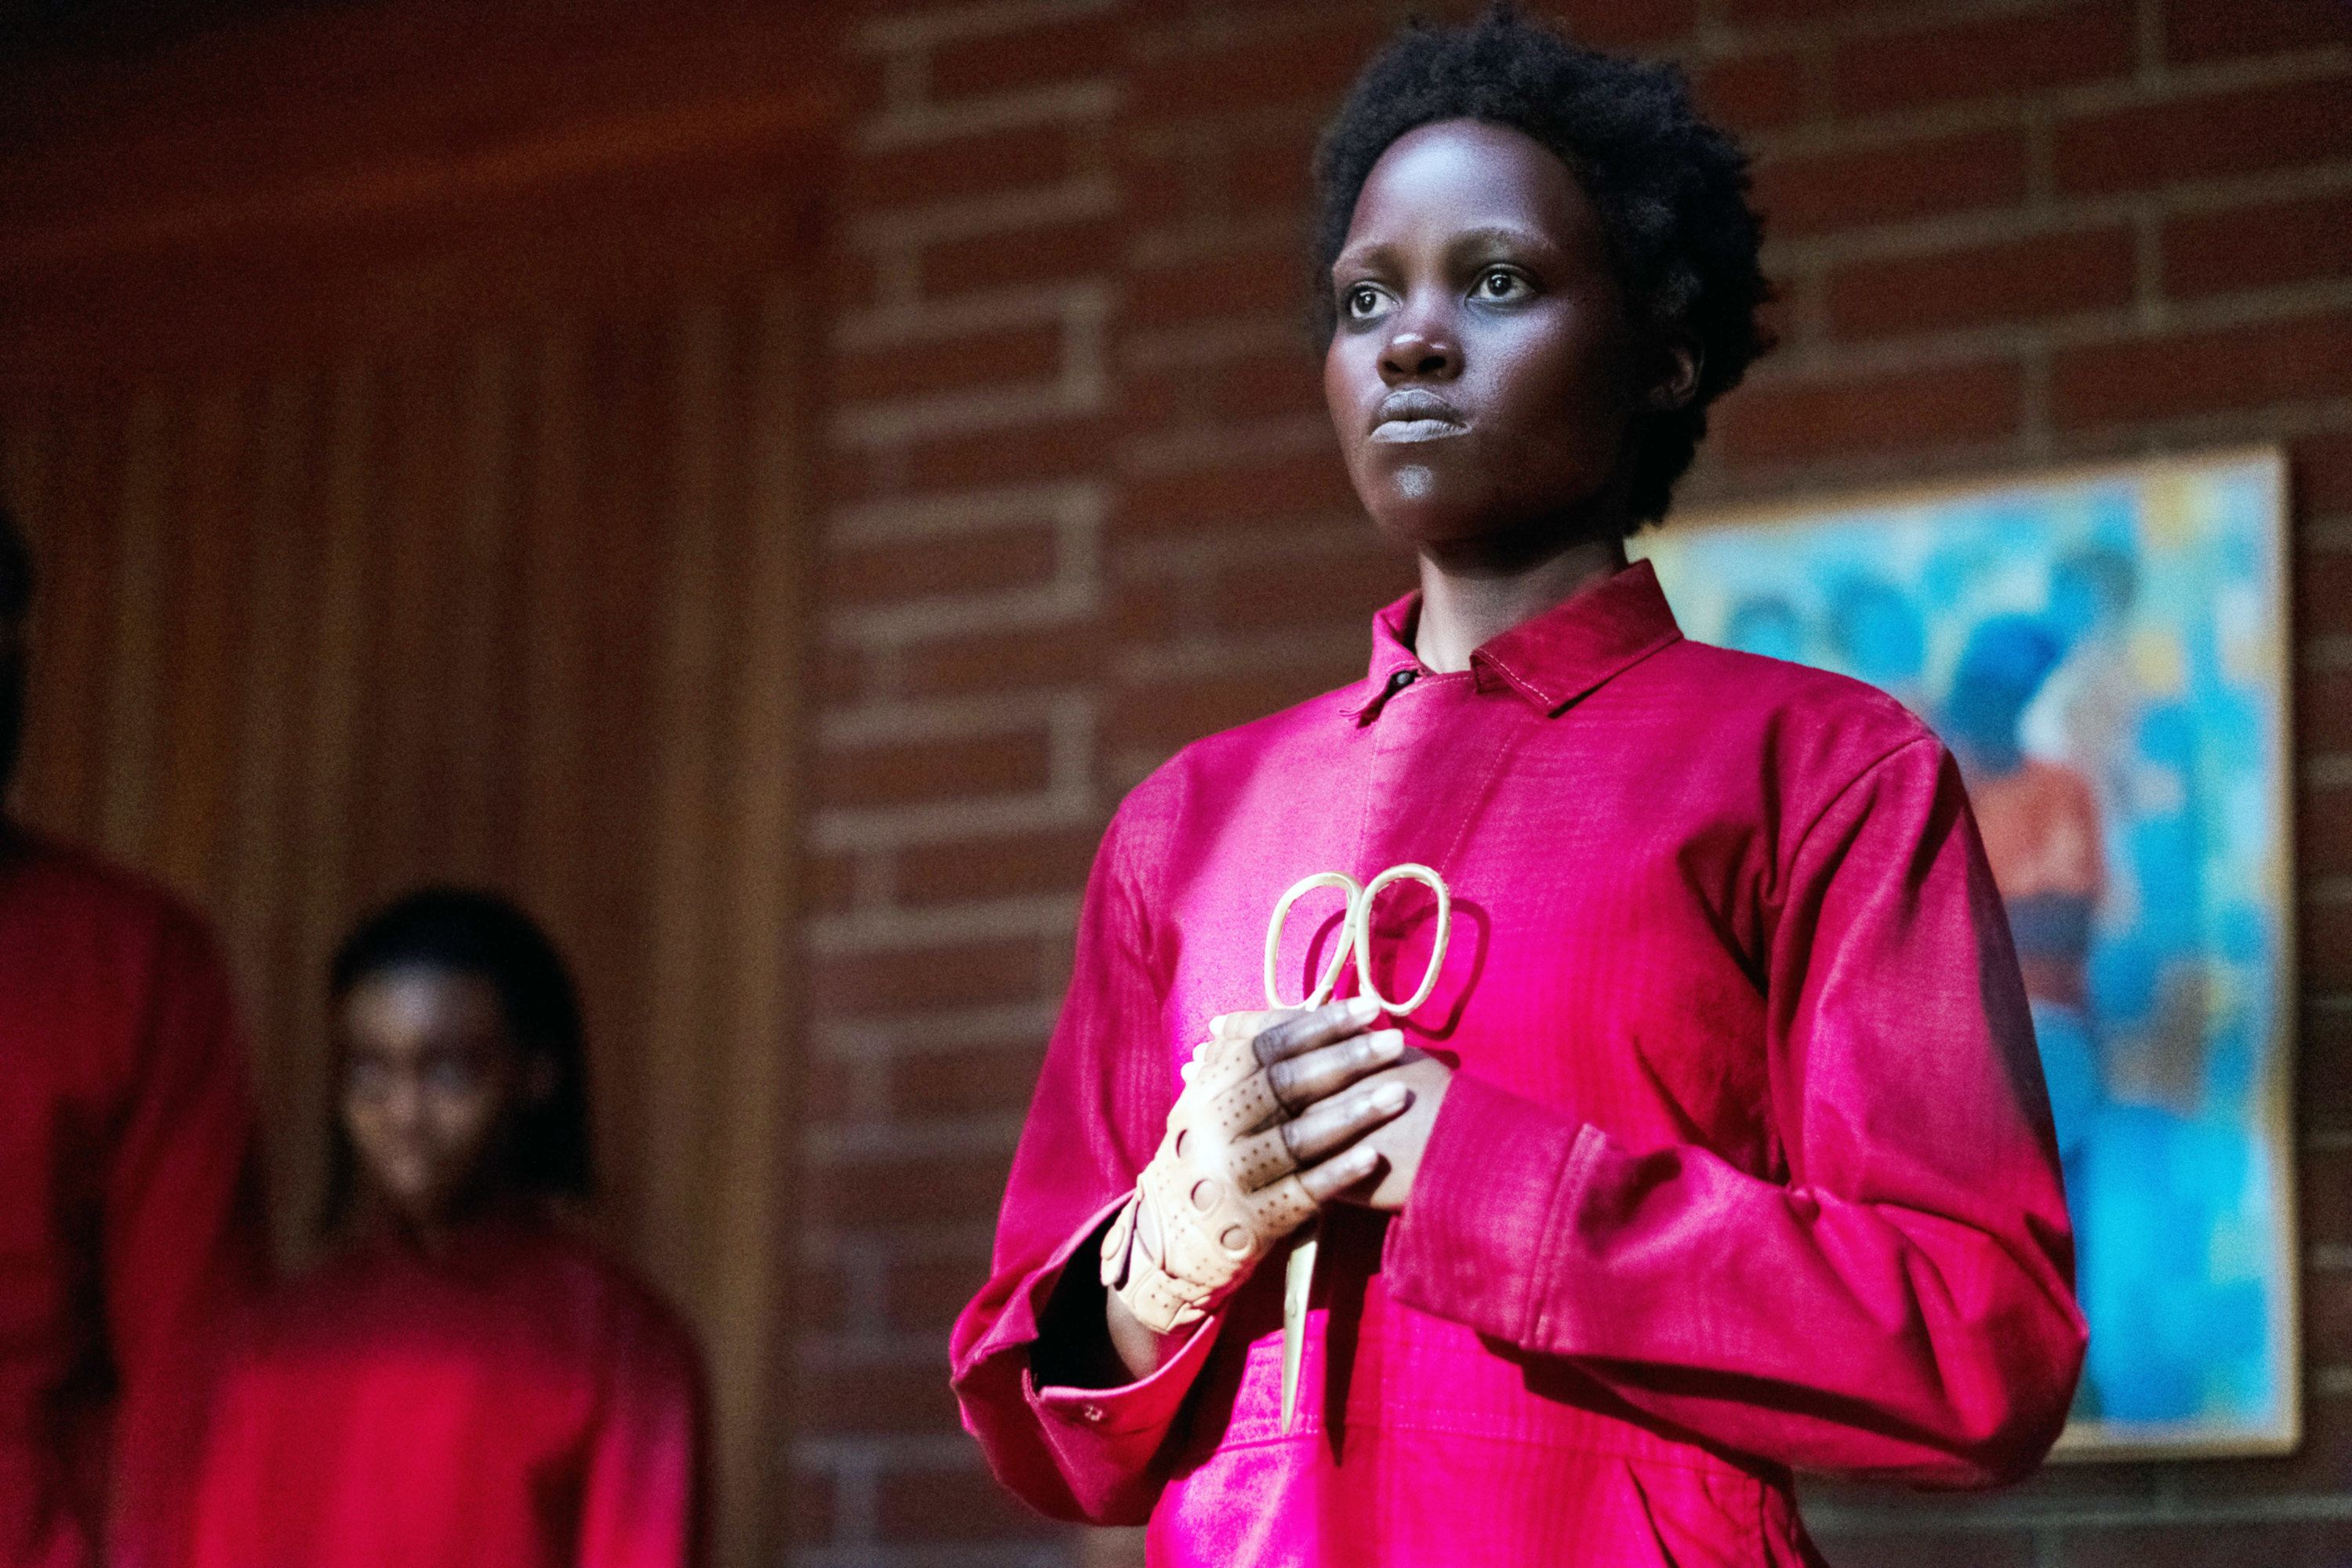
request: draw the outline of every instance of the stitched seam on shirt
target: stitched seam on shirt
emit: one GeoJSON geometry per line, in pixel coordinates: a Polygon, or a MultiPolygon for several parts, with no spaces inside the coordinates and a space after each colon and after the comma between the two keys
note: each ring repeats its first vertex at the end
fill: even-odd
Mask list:
{"type": "Polygon", "coordinates": [[[1787,856],[1786,864],[1792,867],[1801,857],[1812,835],[1835,809],[1843,797],[1869,778],[1892,759],[1913,747],[1924,744],[1940,747],[1941,743],[1933,734],[1919,734],[1895,745],[1870,761],[1826,800],[1801,830],[1787,856]]]}

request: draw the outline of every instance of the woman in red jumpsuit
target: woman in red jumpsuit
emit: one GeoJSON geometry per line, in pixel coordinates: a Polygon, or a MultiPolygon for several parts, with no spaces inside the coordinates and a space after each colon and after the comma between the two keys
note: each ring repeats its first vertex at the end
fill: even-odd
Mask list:
{"type": "Polygon", "coordinates": [[[564,1224],[560,1205],[589,1195],[592,1176],[583,1053],[576,1001],[562,960],[526,915],[498,899],[462,890],[425,890],[396,902],[358,928],[333,963],[332,994],[340,1085],[327,1218],[343,1241],[329,1263],[265,1304],[243,1328],[209,1423],[198,1489],[193,1560],[197,1568],[676,1568],[698,1560],[704,1446],[703,1378],[690,1333],[648,1289],[564,1224]]]}
{"type": "Polygon", "coordinates": [[[1759,353],[1758,237],[1740,153],[1695,115],[1677,73],[1591,54],[1501,12],[1467,29],[1411,32],[1362,77],[1321,151],[1329,408],[1357,493],[1380,528],[1418,554],[1421,589],[1376,616],[1362,681],[1188,748],[1129,795],[1099,850],[1081,919],[1075,973],[1008,1186],[992,1278],[956,1327],[953,1373],[966,1419],[1006,1485],[1056,1517],[1149,1524],[1151,1560],[1169,1565],[1515,1563],[1762,1565],[1819,1563],[1792,1500],[1796,1468],[1982,1487],[2031,1471],[2063,1424],[2084,1342],[2050,1116],[2010,935],[1958,772],[1938,741],[1895,700],[1843,678],[1685,640],[1647,566],[1626,564],[1623,537],[1662,516],[1717,397],[1759,353]],[[1452,892],[1446,944],[1431,890],[1401,882],[1356,921],[1311,893],[1270,956],[1265,928],[1284,891],[1318,872],[1370,879],[1400,863],[1430,868],[1452,892]],[[1370,961],[1315,1012],[1260,1012],[1267,981],[1300,997],[1351,939],[1370,961]],[[1307,1215],[1320,1257],[1296,1267],[1307,1215]]]}

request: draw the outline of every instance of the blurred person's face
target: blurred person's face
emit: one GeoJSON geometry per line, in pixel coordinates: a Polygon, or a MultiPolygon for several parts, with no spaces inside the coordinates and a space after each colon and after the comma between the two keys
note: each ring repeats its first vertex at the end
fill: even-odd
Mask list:
{"type": "Polygon", "coordinates": [[[410,1222],[425,1226],[445,1220],[480,1186],[507,1130],[523,1089],[524,1060],[509,1029],[494,986],[478,975],[419,965],[390,969],[364,976],[344,994],[337,1021],[345,1067],[341,1115],[363,1177],[378,1196],[410,1222]]]}
{"type": "Polygon", "coordinates": [[[1615,278],[1599,215],[1565,163],[1519,131],[1469,120],[1422,125],[1390,146],[1366,180],[1331,276],[1338,321],[1325,361],[1326,397],[1358,496],[1385,532],[1417,548],[1487,542],[1568,542],[1624,531],[1625,488],[1636,418],[1652,406],[1652,386],[1695,374],[1694,365],[1646,349],[1615,278]]]}

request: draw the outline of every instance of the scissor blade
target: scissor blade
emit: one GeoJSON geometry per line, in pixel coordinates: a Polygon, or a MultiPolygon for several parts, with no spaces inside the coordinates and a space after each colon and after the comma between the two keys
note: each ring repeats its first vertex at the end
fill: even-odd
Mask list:
{"type": "Polygon", "coordinates": [[[1319,1239],[1311,1227],[1291,1252],[1286,1263],[1283,1318],[1283,1342],[1281,1403],[1281,1426],[1285,1435],[1293,1430],[1303,1359],[1304,1337],[1319,1239]]]}

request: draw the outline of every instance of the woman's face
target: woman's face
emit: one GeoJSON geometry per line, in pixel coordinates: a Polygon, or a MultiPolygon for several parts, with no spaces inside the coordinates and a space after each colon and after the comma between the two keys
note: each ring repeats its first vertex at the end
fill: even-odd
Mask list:
{"type": "Polygon", "coordinates": [[[1685,369],[1669,355],[1645,352],[1613,273],[1600,218],[1576,179],[1559,158],[1520,131],[1457,119],[1421,126],[1391,144],[1365,182],[1331,278],[1339,319],[1324,367],[1326,396],[1357,492],[1376,521],[1392,536],[1419,548],[1519,541],[1564,543],[1624,532],[1624,482],[1632,422],[1651,406],[1651,388],[1685,369]]]}
{"type": "Polygon", "coordinates": [[[345,1068],[341,1113],[364,1178],[378,1195],[413,1224],[443,1222],[477,1184],[505,1130],[520,1089],[521,1063],[494,986],[478,975],[424,966],[390,968],[363,977],[344,994],[337,1019],[345,1068]]]}

